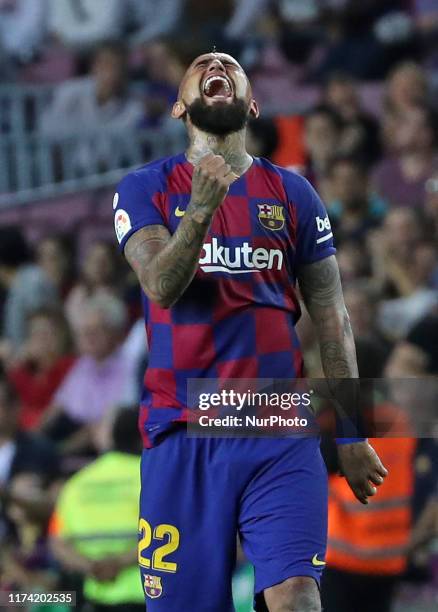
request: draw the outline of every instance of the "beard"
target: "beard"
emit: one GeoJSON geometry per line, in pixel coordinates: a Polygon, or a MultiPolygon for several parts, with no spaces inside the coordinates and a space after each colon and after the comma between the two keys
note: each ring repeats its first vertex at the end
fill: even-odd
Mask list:
{"type": "Polygon", "coordinates": [[[205,103],[204,99],[200,98],[195,101],[186,109],[193,125],[202,131],[217,136],[225,136],[231,133],[240,131],[246,126],[249,116],[249,111],[247,103],[242,100],[236,100],[232,103],[217,103],[211,106],[205,103]]]}

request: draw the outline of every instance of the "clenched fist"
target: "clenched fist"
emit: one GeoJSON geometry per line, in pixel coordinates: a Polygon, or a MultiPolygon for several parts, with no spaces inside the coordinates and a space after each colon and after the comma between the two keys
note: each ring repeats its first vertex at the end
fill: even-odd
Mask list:
{"type": "Polygon", "coordinates": [[[223,157],[219,155],[209,154],[202,158],[200,162],[195,168],[193,175],[192,184],[191,203],[192,207],[201,208],[207,213],[212,215],[224,200],[228,192],[230,186],[238,177],[232,170],[230,165],[226,163],[223,157]]]}
{"type": "Polygon", "coordinates": [[[376,486],[380,486],[383,482],[388,473],[386,469],[382,464],[376,452],[367,441],[357,443],[338,445],[338,454],[341,474],[345,477],[354,494],[359,501],[364,504],[368,504],[368,497],[375,495],[377,491],[376,486]]]}

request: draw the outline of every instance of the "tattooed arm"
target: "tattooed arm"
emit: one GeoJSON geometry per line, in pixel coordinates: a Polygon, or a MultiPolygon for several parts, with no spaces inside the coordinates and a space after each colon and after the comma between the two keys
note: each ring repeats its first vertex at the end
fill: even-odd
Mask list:
{"type": "MultiPolygon", "coordinates": [[[[339,271],[335,256],[331,256],[317,262],[302,266],[298,273],[299,284],[304,301],[315,327],[320,346],[322,365],[331,393],[343,412],[342,418],[348,417],[355,425],[360,421],[359,406],[358,373],[353,335],[343,297],[339,271]],[[348,382],[342,379],[353,379],[348,382]]],[[[338,445],[338,452],[341,469],[358,500],[366,505],[369,497],[376,493],[376,488],[372,485],[381,485],[387,473],[375,451],[366,441],[338,445]]]]}
{"type": "Polygon", "coordinates": [[[331,256],[314,263],[302,266],[298,274],[299,284],[304,301],[315,327],[319,342],[323,369],[327,379],[352,378],[357,378],[358,374],[353,336],[347,311],[344,302],[338,266],[335,256],[331,256]]]}
{"type": "Polygon", "coordinates": [[[230,185],[237,177],[221,156],[209,154],[200,161],[193,174],[191,199],[186,211],[176,231],[172,236],[164,226],[158,225],[147,226],[139,230],[130,237],[125,246],[125,256],[136,274],[143,290],[150,299],[165,308],[172,306],[183,293],[195,275],[202,247],[214,214],[226,196],[230,185]]]}
{"type": "Polygon", "coordinates": [[[194,276],[203,242],[209,226],[209,222],[196,222],[191,213],[187,212],[173,237],[164,226],[158,225],[142,228],[130,237],[125,247],[125,256],[136,274],[144,293],[153,301],[165,308],[172,306],[182,294],[194,276]]]}

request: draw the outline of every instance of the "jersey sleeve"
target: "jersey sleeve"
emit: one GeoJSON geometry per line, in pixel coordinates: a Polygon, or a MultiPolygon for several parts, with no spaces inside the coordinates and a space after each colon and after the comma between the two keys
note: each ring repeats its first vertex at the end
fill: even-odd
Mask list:
{"type": "Polygon", "coordinates": [[[297,231],[296,252],[296,265],[309,264],[327,257],[336,253],[333,243],[333,235],[330,222],[327,211],[321,199],[315,190],[305,178],[299,176],[299,181],[295,193],[292,198],[292,202],[295,204],[296,212],[297,231]]]}
{"type": "Polygon", "coordinates": [[[151,225],[166,225],[157,203],[157,197],[162,190],[159,175],[156,171],[148,171],[141,170],[129,174],[119,183],[113,201],[115,232],[122,253],[129,237],[141,228],[151,225]]]}

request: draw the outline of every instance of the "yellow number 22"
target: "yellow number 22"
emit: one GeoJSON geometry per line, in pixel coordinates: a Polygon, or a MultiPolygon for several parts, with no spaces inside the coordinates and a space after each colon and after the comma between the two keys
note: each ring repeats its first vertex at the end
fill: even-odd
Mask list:
{"type": "Polygon", "coordinates": [[[178,530],[175,526],[167,524],[161,524],[155,527],[153,531],[151,525],[144,519],[140,517],[139,526],[139,532],[141,537],[138,546],[138,561],[141,566],[148,569],[150,568],[173,573],[177,570],[176,562],[164,561],[164,558],[177,550],[180,543],[180,535],[178,530]],[[142,555],[151,545],[153,540],[164,540],[168,539],[164,544],[155,549],[152,555],[152,560],[142,555]]]}

